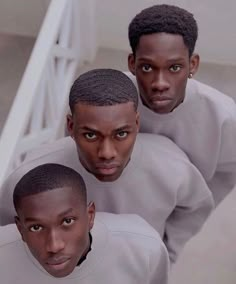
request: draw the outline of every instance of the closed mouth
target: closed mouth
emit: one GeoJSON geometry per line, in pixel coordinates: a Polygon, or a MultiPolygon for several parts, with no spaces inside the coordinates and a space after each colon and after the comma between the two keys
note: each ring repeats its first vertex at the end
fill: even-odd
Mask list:
{"type": "Polygon", "coordinates": [[[152,99],[154,101],[167,101],[171,100],[171,98],[163,96],[153,96],[152,99]]]}
{"type": "Polygon", "coordinates": [[[71,259],[67,257],[66,258],[64,257],[60,257],[62,258],[49,259],[51,260],[47,261],[47,265],[54,266],[60,265],[65,263],[71,259]]]}
{"type": "Polygon", "coordinates": [[[101,169],[111,169],[116,168],[120,165],[116,164],[98,164],[96,167],[96,168],[101,169]]]}
{"type": "Polygon", "coordinates": [[[99,165],[97,168],[97,169],[100,174],[100,175],[105,176],[110,176],[114,175],[117,171],[118,167],[118,165],[99,165]]]}

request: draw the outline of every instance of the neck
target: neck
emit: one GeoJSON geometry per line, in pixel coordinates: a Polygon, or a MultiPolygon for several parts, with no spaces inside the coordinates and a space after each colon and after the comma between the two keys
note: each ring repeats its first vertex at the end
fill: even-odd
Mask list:
{"type": "Polygon", "coordinates": [[[90,252],[92,248],[91,249],[92,241],[92,236],[90,232],[89,233],[89,239],[88,244],[83,254],[79,260],[77,264],[77,266],[81,265],[81,263],[85,261],[89,252],[90,252]]]}

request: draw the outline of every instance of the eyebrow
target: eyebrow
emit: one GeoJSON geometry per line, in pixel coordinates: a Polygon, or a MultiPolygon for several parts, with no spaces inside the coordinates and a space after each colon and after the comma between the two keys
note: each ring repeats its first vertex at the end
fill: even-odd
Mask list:
{"type": "MultiPolygon", "coordinates": [[[[24,222],[39,222],[41,221],[40,218],[34,217],[26,217],[24,220],[24,222]]],[[[58,217],[61,218],[69,213],[73,212],[75,210],[72,208],[68,208],[70,209],[67,209],[64,211],[58,214],[58,217]]]]}
{"type": "Polygon", "coordinates": [[[91,127],[83,126],[78,128],[80,129],[78,130],[85,130],[93,132],[100,132],[98,130],[91,127]]]}
{"type": "Polygon", "coordinates": [[[114,130],[114,132],[117,132],[122,131],[126,129],[131,129],[132,127],[132,126],[127,124],[127,125],[122,126],[114,130]]]}
{"type": "MultiPolygon", "coordinates": [[[[113,132],[116,132],[121,131],[125,129],[131,129],[132,127],[133,126],[127,124],[122,126],[121,126],[113,130],[113,132]]],[[[85,130],[93,132],[100,133],[100,131],[91,127],[83,126],[78,129],[83,130],[85,130]]]]}
{"type": "MultiPolygon", "coordinates": [[[[168,58],[167,62],[172,63],[172,62],[181,61],[185,61],[185,58],[183,57],[174,57],[169,59],[168,58]]],[[[151,62],[155,61],[151,58],[143,56],[144,57],[139,57],[138,60],[141,61],[147,61],[151,62]]]]}

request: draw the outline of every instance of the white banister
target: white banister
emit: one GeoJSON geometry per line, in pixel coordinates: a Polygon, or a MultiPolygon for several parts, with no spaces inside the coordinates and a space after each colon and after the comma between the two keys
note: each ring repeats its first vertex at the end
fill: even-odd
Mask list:
{"type": "MultiPolygon", "coordinates": [[[[0,143],[0,161],[1,165],[0,178],[0,187],[7,174],[20,164],[23,160],[27,152],[43,143],[57,139],[64,134],[65,120],[65,115],[68,105],[68,93],[79,64],[85,59],[81,57],[83,47],[81,36],[81,14],[80,7],[81,3],[86,6],[86,0],[82,1],[76,0],[52,0],[49,7],[33,50],[11,109],[2,132],[0,143]]],[[[95,30],[87,31],[89,37],[95,35],[95,30]]],[[[89,0],[90,5],[93,0],[89,0]]],[[[90,20],[93,24],[94,19],[90,20]]]]}

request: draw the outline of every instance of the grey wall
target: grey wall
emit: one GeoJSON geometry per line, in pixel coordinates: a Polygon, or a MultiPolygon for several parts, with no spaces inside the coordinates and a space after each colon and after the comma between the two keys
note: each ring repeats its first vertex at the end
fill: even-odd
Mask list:
{"type": "MultiPolygon", "coordinates": [[[[128,25],[131,19],[143,8],[159,3],[171,3],[185,8],[194,13],[199,25],[199,38],[197,46],[197,50],[201,56],[201,60],[205,62],[212,62],[232,65],[236,65],[236,0],[230,0],[225,1],[219,0],[168,0],[164,1],[152,0],[96,0],[96,18],[98,34],[97,38],[99,47],[113,48],[128,51],[129,49],[127,34],[128,25]]],[[[31,36],[36,36],[41,24],[50,0],[0,0],[0,32],[12,33],[31,36]]],[[[77,0],[80,1],[87,1],[85,0],[77,0]]],[[[86,29],[86,22],[84,26],[86,29]]]]}
{"type": "Polygon", "coordinates": [[[26,36],[36,36],[39,30],[48,6],[50,0],[0,0],[0,32],[3,33],[14,34],[26,36]]]}
{"type": "Polygon", "coordinates": [[[230,0],[225,1],[219,0],[171,0],[162,1],[152,0],[97,0],[97,18],[99,34],[98,37],[100,46],[116,48],[125,50],[129,50],[127,35],[127,30],[130,20],[142,9],[155,4],[162,3],[168,3],[177,5],[190,11],[194,14],[199,26],[199,38],[197,46],[197,50],[201,55],[202,61],[236,65],[236,0],[230,0]]]}

